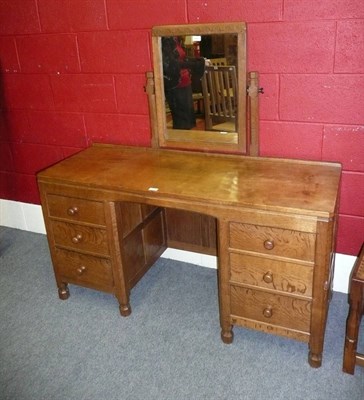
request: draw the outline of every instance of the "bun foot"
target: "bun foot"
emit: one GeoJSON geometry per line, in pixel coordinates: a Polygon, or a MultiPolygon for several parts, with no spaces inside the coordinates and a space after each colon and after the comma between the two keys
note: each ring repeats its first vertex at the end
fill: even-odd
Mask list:
{"type": "Polygon", "coordinates": [[[311,352],[309,352],[308,357],[308,361],[310,366],[314,368],[318,368],[321,367],[322,361],[322,354],[314,354],[311,352]]]}
{"type": "Polygon", "coordinates": [[[68,299],[70,295],[68,287],[65,283],[64,285],[61,285],[58,289],[58,294],[60,299],[62,300],[66,300],[68,299]]]}
{"type": "Polygon", "coordinates": [[[126,317],[130,315],[131,313],[131,308],[129,304],[125,305],[122,305],[120,304],[119,308],[121,316],[126,317]]]}
{"type": "Polygon", "coordinates": [[[221,338],[223,342],[223,343],[227,344],[231,344],[233,341],[234,335],[232,330],[228,331],[221,331],[221,338]]]}

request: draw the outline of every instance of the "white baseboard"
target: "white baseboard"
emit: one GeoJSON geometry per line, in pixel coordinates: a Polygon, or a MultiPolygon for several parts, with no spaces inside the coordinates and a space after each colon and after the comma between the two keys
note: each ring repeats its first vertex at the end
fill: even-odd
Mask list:
{"type": "Polygon", "coordinates": [[[46,232],[42,213],[41,206],[32,204],[18,202],[0,199],[0,225],[32,232],[45,234],[46,232]]]}
{"type": "MultiPolygon", "coordinates": [[[[41,207],[38,205],[5,200],[0,199],[0,225],[37,233],[46,234],[41,207]]],[[[350,272],[357,257],[338,253],[336,255],[334,282],[334,291],[348,293],[348,287],[350,272]]],[[[213,268],[217,269],[217,262],[216,257],[197,253],[178,250],[169,248],[163,253],[162,257],[190,263],[204,267],[213,268]]]]}

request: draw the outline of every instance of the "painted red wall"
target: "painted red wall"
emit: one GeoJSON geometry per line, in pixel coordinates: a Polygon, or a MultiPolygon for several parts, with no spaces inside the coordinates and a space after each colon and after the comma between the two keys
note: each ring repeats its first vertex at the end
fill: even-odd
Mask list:
{"type": "Polygon", "coordinates": [[[36,172],[96,142],[149,146],[151,137],[147,100],[143,89],[145,71],[152,69],[150,38],[151,26],[164,24],[244,21],[248,22],[248,41],[249,69],[259,71],[265,92],[261,97],[261,155],[271,156],[340,161],[344,169],[342,183],[339,229],[338,252],[356,255],[364,238],[364,2],[359,0],[73,0],[0,0],[0,184],[0,198],[39,204],[35,176],[36,172]]]}

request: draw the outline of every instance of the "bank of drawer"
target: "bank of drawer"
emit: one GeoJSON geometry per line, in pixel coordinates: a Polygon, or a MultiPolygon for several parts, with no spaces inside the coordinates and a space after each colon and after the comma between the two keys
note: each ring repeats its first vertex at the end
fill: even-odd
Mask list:
{"type": "Polygon", "coordinates": [[[93,201],[75,198],[49,194],[47,198],[49,214],[52,217],[70,220],[70,221],[90,223],[105,226],[104,206],[102,202],[93,201]]]}
{"type": "Polygon", "coordinates": [[[274,228],[263,226],[249,224],[235,223],[230,223],[230,246],[231,248],[244,250],[301,260],[314,261],[315,241],[315,234],[286,229],[274,228]]]}
{"type": "Polygon", "coordinates": [[[107,256],[109,254],[106,230],[104,229],[57,221],[53,221],[52,226],[55,243],[58,246],[62,246],[72,248],[79,251],[85,251],[107,256]]]}
{"type": "Polygon", "coordinates": [[[231,314],[236,316],[287,328],[306,332],[310,331],[311,304],[309,300],[298,299],[291,296],[277,295],[257,290],[234,286],[231,286],[231,314]]]}
{"type": "Polygon", "coordinates": [[[112,270],[109,259],[100,258],[66,250],[56,249],[56,264],[59,274],[66,278],[70,279],[74,283],[83,283],[92,285],[96,284],[102,287],[113,287],[114,283],[112,270]]]}
{"type": "Polygon", "coordinates": [[[230,258],[231,274],[230,278],[232,282],[276,290],[308,297],[312,296],[313,266],[303,265],[254,256],[231,253],[230,258]]]}

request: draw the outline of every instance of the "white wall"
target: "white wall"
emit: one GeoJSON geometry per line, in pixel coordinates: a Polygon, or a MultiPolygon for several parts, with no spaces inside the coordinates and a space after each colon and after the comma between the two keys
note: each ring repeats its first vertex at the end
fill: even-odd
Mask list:
{"type": "MultiPolygon", "coordinates": [[[[5,200],[0,200],[0,225],[33,232],[38,233],[45,234],[45,228],[41,209],[40,205],[36,205],[5,200]]],[[[337,253],[336,258],[334,280],[334,291],[348,293],[348,285],[350,272],[357,257],[337,253]]],[[[211,268],[216,268],[216,257],[190,252],[168,248],[162,256],[163,257],[211,268]]]]}

